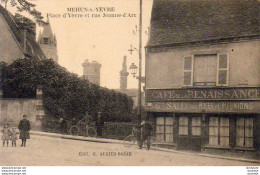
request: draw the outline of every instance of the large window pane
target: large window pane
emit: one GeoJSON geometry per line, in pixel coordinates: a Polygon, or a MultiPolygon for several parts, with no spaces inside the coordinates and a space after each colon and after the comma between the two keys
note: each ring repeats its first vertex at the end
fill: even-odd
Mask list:
{"type": "Polygon", "coordinates": [[[188,125],[188,117],[179,117],[179,125],[188,125]]]}
{"type": "Polygon", "coordinates": [[[236,127],[236,146],[245,147],[253,147],[253,119],[251,116],[250,118],[244,117],[239,117],[237,118],[236,127]]]}
{"type": "Polygon", "coordinates": [[[164,117],[157,117],[156,120],[156,124],[159,125],[164,125],[164,117]]]}
{"type": "Polygon", "coordinates": [[[158,126],[157,124],[156,129],[156,133],[164,133],[164,126],[158,126]]]}
{"type": "Polygon", "coordinates": [[[173,142],[173,134],[166,134],[166,142],[173,142]]]}

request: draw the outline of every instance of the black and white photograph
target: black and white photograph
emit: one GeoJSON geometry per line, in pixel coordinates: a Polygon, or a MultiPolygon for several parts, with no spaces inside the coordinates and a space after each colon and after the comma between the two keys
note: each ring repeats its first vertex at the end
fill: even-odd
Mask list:
{"type": "Polygon", "coordinates": [[[260,161],[260,0],[73,0],[0,0],[0,139],[0,157],[1,175],[31,175],[30,168],[42,167],[39,172],[48,167],[63,169],[63,174],[68,173],[67,167],[78,169],[78,175],[81,168],[117,166],[138,167],[172,167],[176,174],[185,174],[181,168],[192,170],[188,174],[208,174],[208,168],[212,167],[211,173],[230,174],[224,168],[231,167],[232,175],[239,168],[239,173],[247,175],[259,175],[260,161]]]}

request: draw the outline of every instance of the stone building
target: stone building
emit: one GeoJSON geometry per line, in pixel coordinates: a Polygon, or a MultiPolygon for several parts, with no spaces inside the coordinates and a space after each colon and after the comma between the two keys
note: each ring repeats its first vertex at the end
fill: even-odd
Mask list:
{"type": "Polygon", "coordinates": [[[242,1],[238,0],[230,1],[191,1],[180,1],[154,0],[152,10],[150,39],[146,47],[146,106],[149,118],[155,126],[155,135],[159,141],[176,149],[235,154],[252,157],[259,157],[260,145],[260,58],[259,1],[242,1]]]}
{"type": "MultiPolygon", "coordinates": [[[[19,20],[0,5],[0,61],[3,61],[9,64],[18,59],[24,59],[22,58],[32,59],[36,58],[41,59],[46,59],[45,55],[38,44],[35,39],[35,24],[27,18],[20,16],[19,17],[27,21],[30,26],[30,30],[22,28],[22,26],[19,20]]],[[[13,126],[17,127],[18,123],[22,118],[23,114],[27,114],[29,119],[32,124],[33,129],[41,130],[41,122],[43,117],[45,113],[42,102],[42,91],[40,86],[38,89],[36,98],[31,99],[15,98],[3,98],[3,92],[0,86],[0,124],[7,122],[13,126]]],[[[1,73],[0,78],[1,80],[1,73]]]]}
{"type": "Polygon", "coordinates": [[[83,78],[90,80],[88,81],[92,83],[93,83],[97,85],[100,85],[100,72],[101,64],[96,61],[89,62],[89,60],[84,60],[86,61],[82,64],[83,68],[83,78]]]}
{"type": "Polygon", "coordinates": [[[57,46],[57,42],[55,34],[52,31],[51,24],[50,26],[49,17],[47,20],[47,23],[45,23],[42,31],[40,31],[38,38],[38,42],[45,55],[47,58],[48,59],[53,59],[57,64],[58,62],[57,46]]]}
{"type": "MultiPolygon", "coordinates": [[[[0,57],[0,61],[3,61],[7,63],[12,63],[15,59],[30,58],[35,57],[40,59],[44,59],[46,58],[40,47],[35,40],[35,30],[26,30],[21,27],[20,26],[19,22],[17,22],[15,17],[0,5],[0,57]]],[[[32,23],[31,21],[31,25],[36,25],[32,23]]]]}

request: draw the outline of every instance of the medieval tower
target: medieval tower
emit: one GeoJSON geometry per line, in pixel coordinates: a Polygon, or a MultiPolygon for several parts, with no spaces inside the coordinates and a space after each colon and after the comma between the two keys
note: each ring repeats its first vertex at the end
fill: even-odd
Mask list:
{"type": "Polygon", "coordinates": [[[47,21],[44,25],[42,32],[40,32],[38,38],[38,42],[41,48],[45,55],[48,59],[53,59],[57,64],[58,62],[57,45],[56,37],[55,34],[53,34],[49,20],[49,18],[47,21]]]}
{"type": "Polygon", "coordinates": [[[127,71],[127,67],[126,62],[127,57],[125,55],[124,58],[122,66],[122,70],[120,72],[120,89],[123,90],[127,89],[127,78],[129,74],[127,71]]]}
{"type": "Polygon", "coordinates": [[[93,83],[97,85],[100,85],[100,72],[101,64],[95,61],[89,62],[88,60],[84,60],[86,61],[82,64],[83,68],[83,78],[90,80],[88,81],[92,83],[93,83]]]}

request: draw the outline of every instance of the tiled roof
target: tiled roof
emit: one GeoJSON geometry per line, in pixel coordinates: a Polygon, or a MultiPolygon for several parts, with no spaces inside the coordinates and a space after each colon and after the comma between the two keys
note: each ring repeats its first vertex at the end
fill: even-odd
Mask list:
{"type": "MultiPolygon", "coordinates": [[[[23,34],[22,34],[23,32],[16,24],[14,20],[12,15],[2,6],[0,4],[0,13],[2,14],[10,28],[15,37],[19,43],[21,47],[22,48],[23,48],[22,44],[23,34]]],[[[24,53],[25,55],[33,57],[33,56],[37,57],[41,59],[45,59],[46,58],[43,52],[38,44],[35,40],[35,38],[33,34],[27,33],[26,37],[27,41],[26,46],[26,53],[24,53]]]]}
{"type": "Polygon", "coordinates": [[[154,0],[152,9],[150,39],[147,46],[156,46],[173,44],[211,40],[226,38],[257,35],[259,36],[260,32],[259,22],[260,14],[260,2],[256,0],[154,0]]]}

